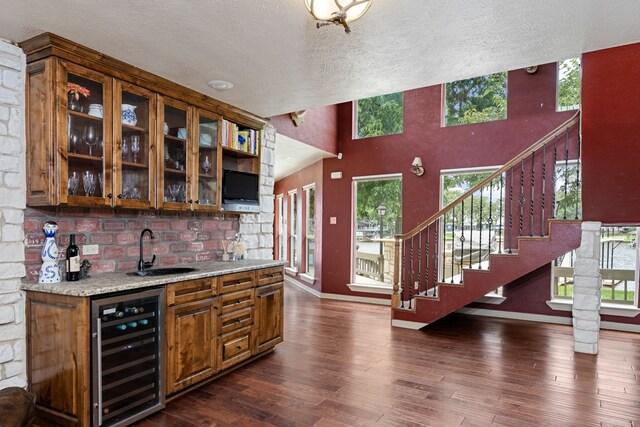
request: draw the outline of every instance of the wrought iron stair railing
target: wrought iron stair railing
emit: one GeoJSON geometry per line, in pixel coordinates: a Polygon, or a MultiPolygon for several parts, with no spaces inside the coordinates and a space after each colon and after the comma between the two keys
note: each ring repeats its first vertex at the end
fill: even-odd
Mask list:
{"type": "Polygon", "coordinates": [[[410,231],[395,237],[394,279],[392,305],[393,309],[412,309],[413,300],[416,296],[438,298],[438,288],[441,284],[462,285],[463,269],[488,270],[492,253],[513,254],[517,252],[519,238],[545,237],[548,232],[548,219],[579,219],[581,215],[580,136],[580,111],[574,116],[553,130],[410,231]]]}

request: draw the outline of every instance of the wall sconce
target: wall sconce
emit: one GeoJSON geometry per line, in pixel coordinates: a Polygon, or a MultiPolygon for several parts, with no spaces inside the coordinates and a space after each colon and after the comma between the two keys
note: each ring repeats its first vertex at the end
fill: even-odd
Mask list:
{"type": "Polygon", "coordinates": [[[421,158],[419,157],[415,157],[412,163],[410,170],[411,173],[413,173],[418,176],[422,176],[423,175],[425,171],[423,167],[421,158]]]}
{"type": "Polygon", "coordinates": [[[318,21],[316,27],[318,28],[332,24],[341,25],[345,28],[345,33],[350,33],[350,29],[348,23],[358,19],[364,15],[370,7],[372,0],[305,0],[305,5],[312,16],[318,21]]]}

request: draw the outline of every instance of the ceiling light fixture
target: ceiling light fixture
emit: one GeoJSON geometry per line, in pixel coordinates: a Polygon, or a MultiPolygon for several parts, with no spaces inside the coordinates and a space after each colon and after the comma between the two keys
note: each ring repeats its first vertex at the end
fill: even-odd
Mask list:
{"type": "Polygon", "coordinates": [[[356,20],[364,15],[371,5],[372,0],[305,0],[305,4],[309,12],[317,21],[317,28],[332,24],[341,25],[345,28],[345,33],[350,33],[349,22],[356,20]]]}
{"type": "Polygon", "coordinates": [[[226,81],[220,80],[210,80],[207,84],[211,87],[218,90],[227,90],[232,88],[235,86],[231,83],[226,81]]]}

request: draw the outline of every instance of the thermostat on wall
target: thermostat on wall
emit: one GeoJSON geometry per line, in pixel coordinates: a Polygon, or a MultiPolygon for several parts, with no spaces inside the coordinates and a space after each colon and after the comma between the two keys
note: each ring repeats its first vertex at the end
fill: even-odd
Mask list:
{"type": "Polygon", "coordinates": [[[342,172],[331,172],[330,176],[332,180],[333,179],[341,179],[342,177],[342,172]]]}

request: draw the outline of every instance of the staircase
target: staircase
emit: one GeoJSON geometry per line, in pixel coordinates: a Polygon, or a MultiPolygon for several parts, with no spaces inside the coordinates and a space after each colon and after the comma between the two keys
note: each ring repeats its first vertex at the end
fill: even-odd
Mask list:
{"type": "Polygon", "coordinates": [[[532,145],[435,214],[409,232],[395,237],[394,294],[392,300],[392,320],[415,322],[414,327],[427,325],[542,266],[579,246],[581,217],[579,113],[532,145]]]}

